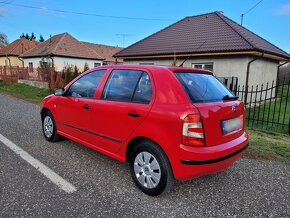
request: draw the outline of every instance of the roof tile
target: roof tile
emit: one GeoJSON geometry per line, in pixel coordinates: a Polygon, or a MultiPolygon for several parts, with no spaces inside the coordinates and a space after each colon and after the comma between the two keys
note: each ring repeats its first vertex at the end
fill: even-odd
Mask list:
{"type": "Polygon", "coordinates": [[[290,55],[262,38],[236,23],[219,12],[215,12],[206,14],[188,17],[185,18],[147,37],[115,54],[116,57],[144,56],[149,55],[178,54],[195,53],[216,52],[239,51],[254,51],[258,50],[272,53],[282,57],[290,59],[290,55]]]}
{"type": "Polygon", "coordinates": [[[102,60],[103,58],[95,51],[91,49],[85,44],[79,41],[67,33],[63,33],[54,36],[27,52],[20,56],[23,57],[34,57],[53,56],[57,56],[74,57],[78,58],[97,59],[102,60]]]}

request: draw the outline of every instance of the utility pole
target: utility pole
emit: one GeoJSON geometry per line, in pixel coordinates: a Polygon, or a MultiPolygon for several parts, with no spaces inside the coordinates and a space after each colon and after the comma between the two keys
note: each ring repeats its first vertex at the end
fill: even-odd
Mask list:
{"type": "Polygon", "coordinates": [[[123,43],[123,47],[125,47],[125,38],[129,36],[132,36],[132,34],[125,34],[122,33],[118,34],[115,35],[122,37],[123,43]]]}

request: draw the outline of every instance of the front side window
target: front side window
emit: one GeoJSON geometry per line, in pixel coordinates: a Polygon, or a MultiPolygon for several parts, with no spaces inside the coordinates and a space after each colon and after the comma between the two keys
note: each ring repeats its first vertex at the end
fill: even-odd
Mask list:
{"type": "Polygon", "coordinates": [[[99,70],[87,74],[83,76],[76,81],[70,86],[68,92],[66,93],[66,97],[67,96],[82,98],[92,98],[100,81],[106,70],[99,70]]]}
{"type": "Polygon", "coordinates": [[[144,72],[135,70],[113,70],[108,80],[103,92],[102,98],[108,100],[126,102],[149,103],[152,95],[152,91],[151,84],[148,74],[144,72]]]}

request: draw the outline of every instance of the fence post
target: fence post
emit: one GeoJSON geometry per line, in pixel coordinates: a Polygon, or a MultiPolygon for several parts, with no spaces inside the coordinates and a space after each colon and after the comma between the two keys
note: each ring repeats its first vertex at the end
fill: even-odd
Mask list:
{"type": "Polygon", "coordinates": [[[289,118],[288,131],[289,137],[290,135],[290,118],[289,118]]]}

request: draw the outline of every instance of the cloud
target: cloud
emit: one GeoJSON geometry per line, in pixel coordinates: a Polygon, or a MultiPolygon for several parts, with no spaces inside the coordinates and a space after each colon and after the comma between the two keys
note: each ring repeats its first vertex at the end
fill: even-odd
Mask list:
{"type": "Polygon", "coordinates": [[[0,7],[0,16],[6,13],[6,9],[0,7]]]}
{"type": "Polygon", "coordinates": [[[289,3],[282,5],[278,10],[278,14],[281,15],[290,15],[290,3],[289,3]]]}

